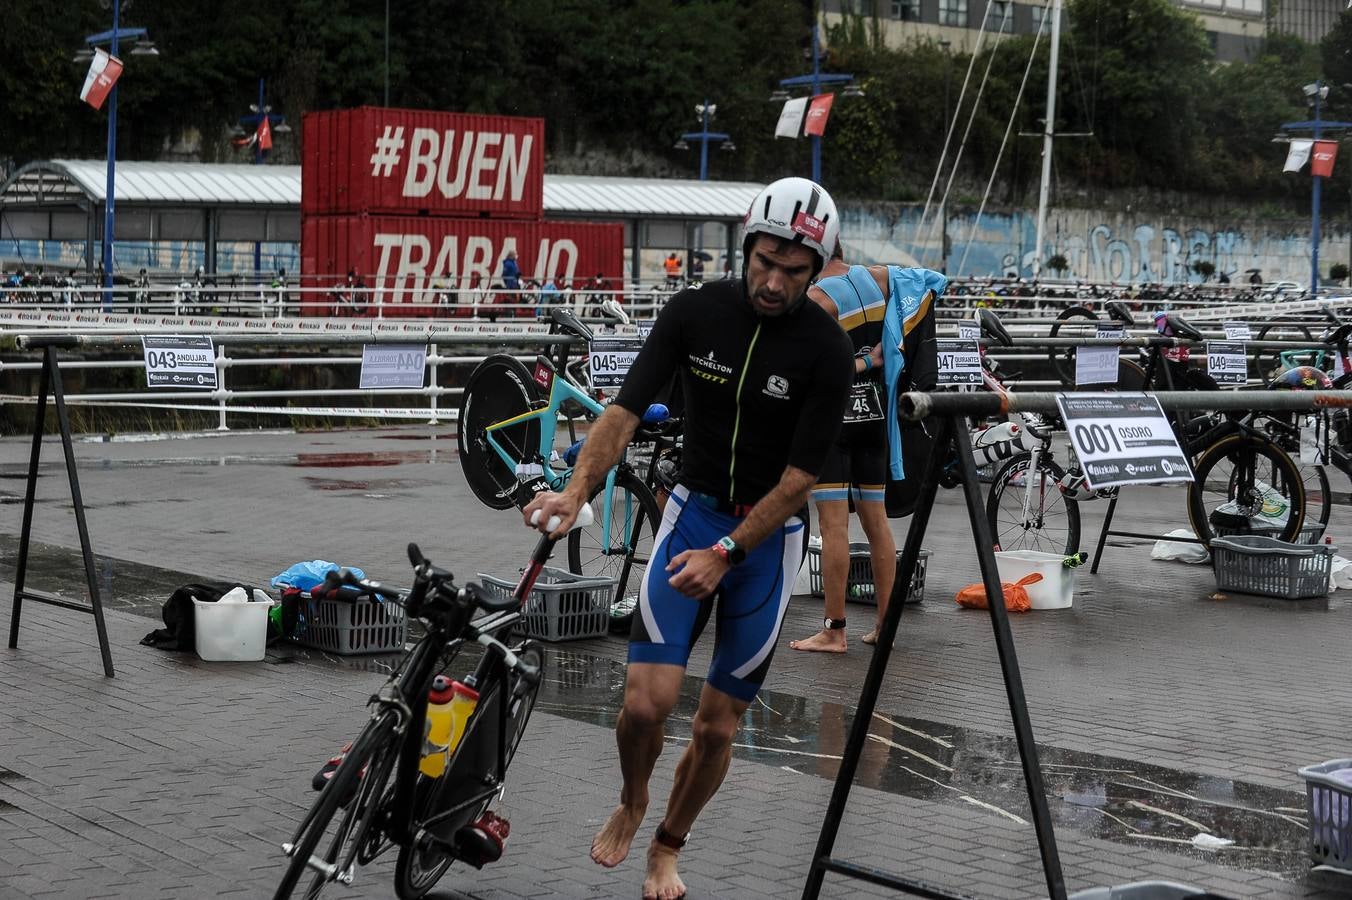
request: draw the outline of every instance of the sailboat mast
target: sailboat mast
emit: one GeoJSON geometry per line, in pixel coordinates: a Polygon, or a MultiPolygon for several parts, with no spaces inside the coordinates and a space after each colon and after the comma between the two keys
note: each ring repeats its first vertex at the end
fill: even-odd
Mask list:
{"type": "Polygon", "coordinates": [[[1035,278],[1040,274],[1043,264],[1043,250],[1053,151],[1054,130],[1056,103],[1056,93],[1062,0],[1051,0],[1052,28],[1047,95],[1038,211],[1036,223],[1035,251],[1031,270],[1035,278]]]}

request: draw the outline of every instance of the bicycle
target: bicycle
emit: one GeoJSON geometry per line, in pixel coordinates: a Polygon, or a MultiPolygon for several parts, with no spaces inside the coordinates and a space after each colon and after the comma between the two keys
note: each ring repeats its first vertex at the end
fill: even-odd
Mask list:
{"type": "MultiPolygon", "coordinates": [[[[353,883],[357,865],[366,865],[396,846],[395,887],[399,898],[414,900],[425,895],[457,860],[479,868],[500,858],[507,827],[488,807],[505,791],[505,776],[535,703],[544,662],[543,649],[535,641],[518,640],[514,632],[522,617],[521,609],[556,542],[542,534],[513,594],[502,598],[473,583],[457,588],[451,573],[434,567],[411,542],[407,551],[415,572],[413,586],[401,595],[374,581],[357,579],[349,570],[331,574],[325,588],[346,586],[363,595],[398,603],[426,624],[426,633],[405,655],[387,681],[367,703],[375,707],[366,726],[341,755],[341,760],[291,839],[281,847],[290,862],[273,898],[287,900],[306,873],[314,874],[304,896],[315,899],[330,882],[353,883]],[[472,643],[485,648],[466,682],[479,696],[458,743],[444,752],[444,771],[436,778],[419,770],[429,750],[424,733],[429,691],[436,673],[447,671],[472,643]],[[315,852],[327,837],[326,849],[315,852]]],[[[592,515],[585,505],[579,513],[580,524],[592,515]]]]}
{"type": "MultiPolygon", "coordinates": [[[[564,488],[573,470],[554,449],[560,413],[566,420],[570,445],[577,445],[576,419],[595,420],[606,408],[586,389],[585,359],[569,360],[569,344],[559,343],[554,358],[538,355],[533,374],[513,356],[497,353],[477,365],[465,387],[459,412],[458,442],[465,478],[475,496],[492,509],[507,509],[512,505],[520,478],[540,476],[552,491],[564,488]],[[548,400],[540,399],[540,388],[548,390],[548,400]]],[[[655,476],[640,477],[627,454],[587,499],[599,505],[598,525],[571,532],[568,541],[569,570],[576,574],[614,577],[617,602],[636,592],[648,565],[661,516],[651,485],[655,476]]],[[[551,334],[570,334],[590,342],[593,332],[567,310],[550,308],[551,334]]],[[[654,442],[664,436],[665,408],[655,404],[644,414],[634,442],[654,442]]]]}

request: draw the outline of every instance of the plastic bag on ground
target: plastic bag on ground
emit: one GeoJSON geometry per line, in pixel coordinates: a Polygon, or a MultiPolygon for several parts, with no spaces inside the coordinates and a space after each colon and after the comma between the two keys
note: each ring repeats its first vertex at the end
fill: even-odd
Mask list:
{"type": "MultiPolygon", "coordinates": [[[[1204,545],[1180,541],[1160,540],[1155,543],[1151,551],[1151,558],[1159,560],[1175,560],[1191,564],[1201,564],[1209,562],[1210,556],[1204,545]]],[[[1176,529],[1165,534],[1164,538],[1197,538],[1190,529],[1176,529]]]]}
{"type": "MultiPolygon", "coordinates": [[[[1033,572],[1014,583],[1005,582],[1001,585],[1006,610],[1010,612],[1026,612],[1032,609],[1031,602],[1025,587],[1043,580],[1042,573],[1033,572]]],[[[955,597],[955,601],[964,608],[979,609],[988,609],[988,601],[984,583],[975,583],[962,588],[955,597]]]]}
{"type": "MultiPolygon", "coordinates": [[[[337,570],[341,567],[334,563],[322,560],[314,560],[295,564],[271,579],[270,584],[273,588],[294,587],[307,592],[323,582],[328,572],[337,570]]],[[[348,566],[356,577],[364,579],[366,574],[359,568],[348,566]]]]}
{"type": "Polygon", "coordinates": [[[1334,590],[1352,588],[1352,560],[1334,554],[1331,561],[1330,580],[1330,590],[1334,590]]]}

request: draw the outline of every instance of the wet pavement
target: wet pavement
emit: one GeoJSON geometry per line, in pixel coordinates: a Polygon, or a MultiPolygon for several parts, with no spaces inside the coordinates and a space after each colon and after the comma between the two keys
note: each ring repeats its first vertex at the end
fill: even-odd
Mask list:
{"type": "MultiPolygon", "coordinates": [[[[1075,609],[1014,618],[1013,625],[1057,838],[1073,888],[1171,870],[1234,896],[1352,896],[1352,879],[1309,872],[1303,786],[1293,768],[1351,752],[1352,703],[1335,686],[1346,682],[1351,592],[1304,604],[1216,593],[1209,570],[1152,561],[1141,542],[1114,541],[1099,576],[1079,575],[1075,609]]],[[[472,571],[512,572],[528,543],[510,515],[478,508],[462,481],[452,432],[414,429],[303,435],[228,435],[178,442],[77,444],[101,591],[108,609],[141,617],[117,621],[136,636],[156,626],[165,596],[183,582],[223,578],[260,583],[298,559],[323,558],[364,567],[376,577],[400,584],[403,541],[416,538],[434,558],[472,571]]],[[[1033,896],[1040,882],[1027,798],[984,614],[958,610],[949,601],[955,589],[976,578],[962,506],[946,491],[925,544],[933,549],[925,603],[907,609],[889,677],[873,721],[852,798],[889,823],[905,821],[916,810],[942,810],[946,819],[985,823],[987,851],[962,855],[975,874],[957,882],[984,896],[1033,896]],[[1012,853],[1019,864],[1006,889],[1000,887],[1012,853]]],[[[824,798],[834,779],[868,657],[856,642],[847,657],[831,658],[779,649],[769,683],[738,734],[733,773],[764,786],[797,776],[818,786],[802,791],[824,798]]],[[[622,694],[624,647],[616,637],[553,645],[539,707],[543,730],[582,736],[590,758],[607,760],[598,788],[613,797],[613,726],[622,694]]],[[[46,446],[29,585],[66,596],[83,597],[83,578],[58,446],[46,446]]],[[[305,682],[316,677],[363,678],[367,694],[396,657],[340,657],[291,645],[277,645],[264,667],[305,682]]],[[[27,443],[0,439],[0,502],[7,511],[0,533],[0,582],[11,583],[27,443]]],[[[1144,488],[1119,507],[1119,527],[1168,530],[1182,514],[1181,494],[1144,488]]],[[[799,596],[791,607],[781,644],[820,623],[821,601],[799,596]]],[[[692,676],[668,731],[669,744],[685,744],[700,679],[692,676]]],[[[930,880],[949,876],[941,846],[921,844],[911,862],[930,880]]],[[[6,757],[0,736],[0,814],[16,805],[4,786],[33,776],[6,757]]],[[[819,804],[783,820],[810,847],[824,811],[819,804]]],[[[851,604],[852,638],[865,631],[871,610],[851,604]]],[[[1352,516],[1340,505],[1330,533],[1352,536],[1352,516]]],[[[1101,509],[1086,508],[1086,544],[1097,534],[1101,509]]],[[[124,645],[114,646],[114,663],[148,652],[124,645]]],[[[72,676],[94,682],[97,667],[81,662],[72,676]]],[[[595,882],[558,895],[607,894],[595,882]]],[[[697,649],[690,672],[702,674],[709,652],[697,649]]],[[[514,896],[511,875],[496,879],[505,892],[481,896],[514,896]]],[[[92,631],[86,617],[71,616],[70,629],[92,631]]],[[[700,895],[735,896],[729,884],[709,890],[700,895]]],[[[20,647],[41,645],[41,636],[25,633],[20,647]]],[[[837,896],[850,896],[856,885],[837,881],[837,896]]]]}

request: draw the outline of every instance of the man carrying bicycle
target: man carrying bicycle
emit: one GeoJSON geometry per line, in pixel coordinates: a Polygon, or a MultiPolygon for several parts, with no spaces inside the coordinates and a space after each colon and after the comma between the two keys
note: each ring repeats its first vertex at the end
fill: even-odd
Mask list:
{"type": "Polygon", "coordinates": [[[591,857],[608,868],[623,861],[647,811],[649,779],[664,742],[664,723],[678,699],[691,648],[711,615],[718,615],[717,644],[692,728],[692,739],[680,761],[665,814],[648,849],[643,897],[670,900],[685,894],[676,859],[699,812],[718,789],[730,761],[732,740],[741,718],[765,679],[803,552],[804,528],[796,513],[803,507],[842,422],[853,370],[851,343],[828,313],[805,299],[808,286],[829,260],[839,235],[836,205],[822,188],[804,178],[785,178],[768,185],[753,202],[744,224],[744,277],[680,291],[663,307],[615,402],[593,427],[565,491],[538,495],[525,509],[526,522],[541,509],[540,522],[558,514],[557,536],[567,531],[578,509],[620,457],[649,402],[674,374],[679,373],[686,406],[686,436],[680,481],[667,503],[631,632],[624,707],[616,727],[623,781],[620,804],[593,840],[591,857]]]}

